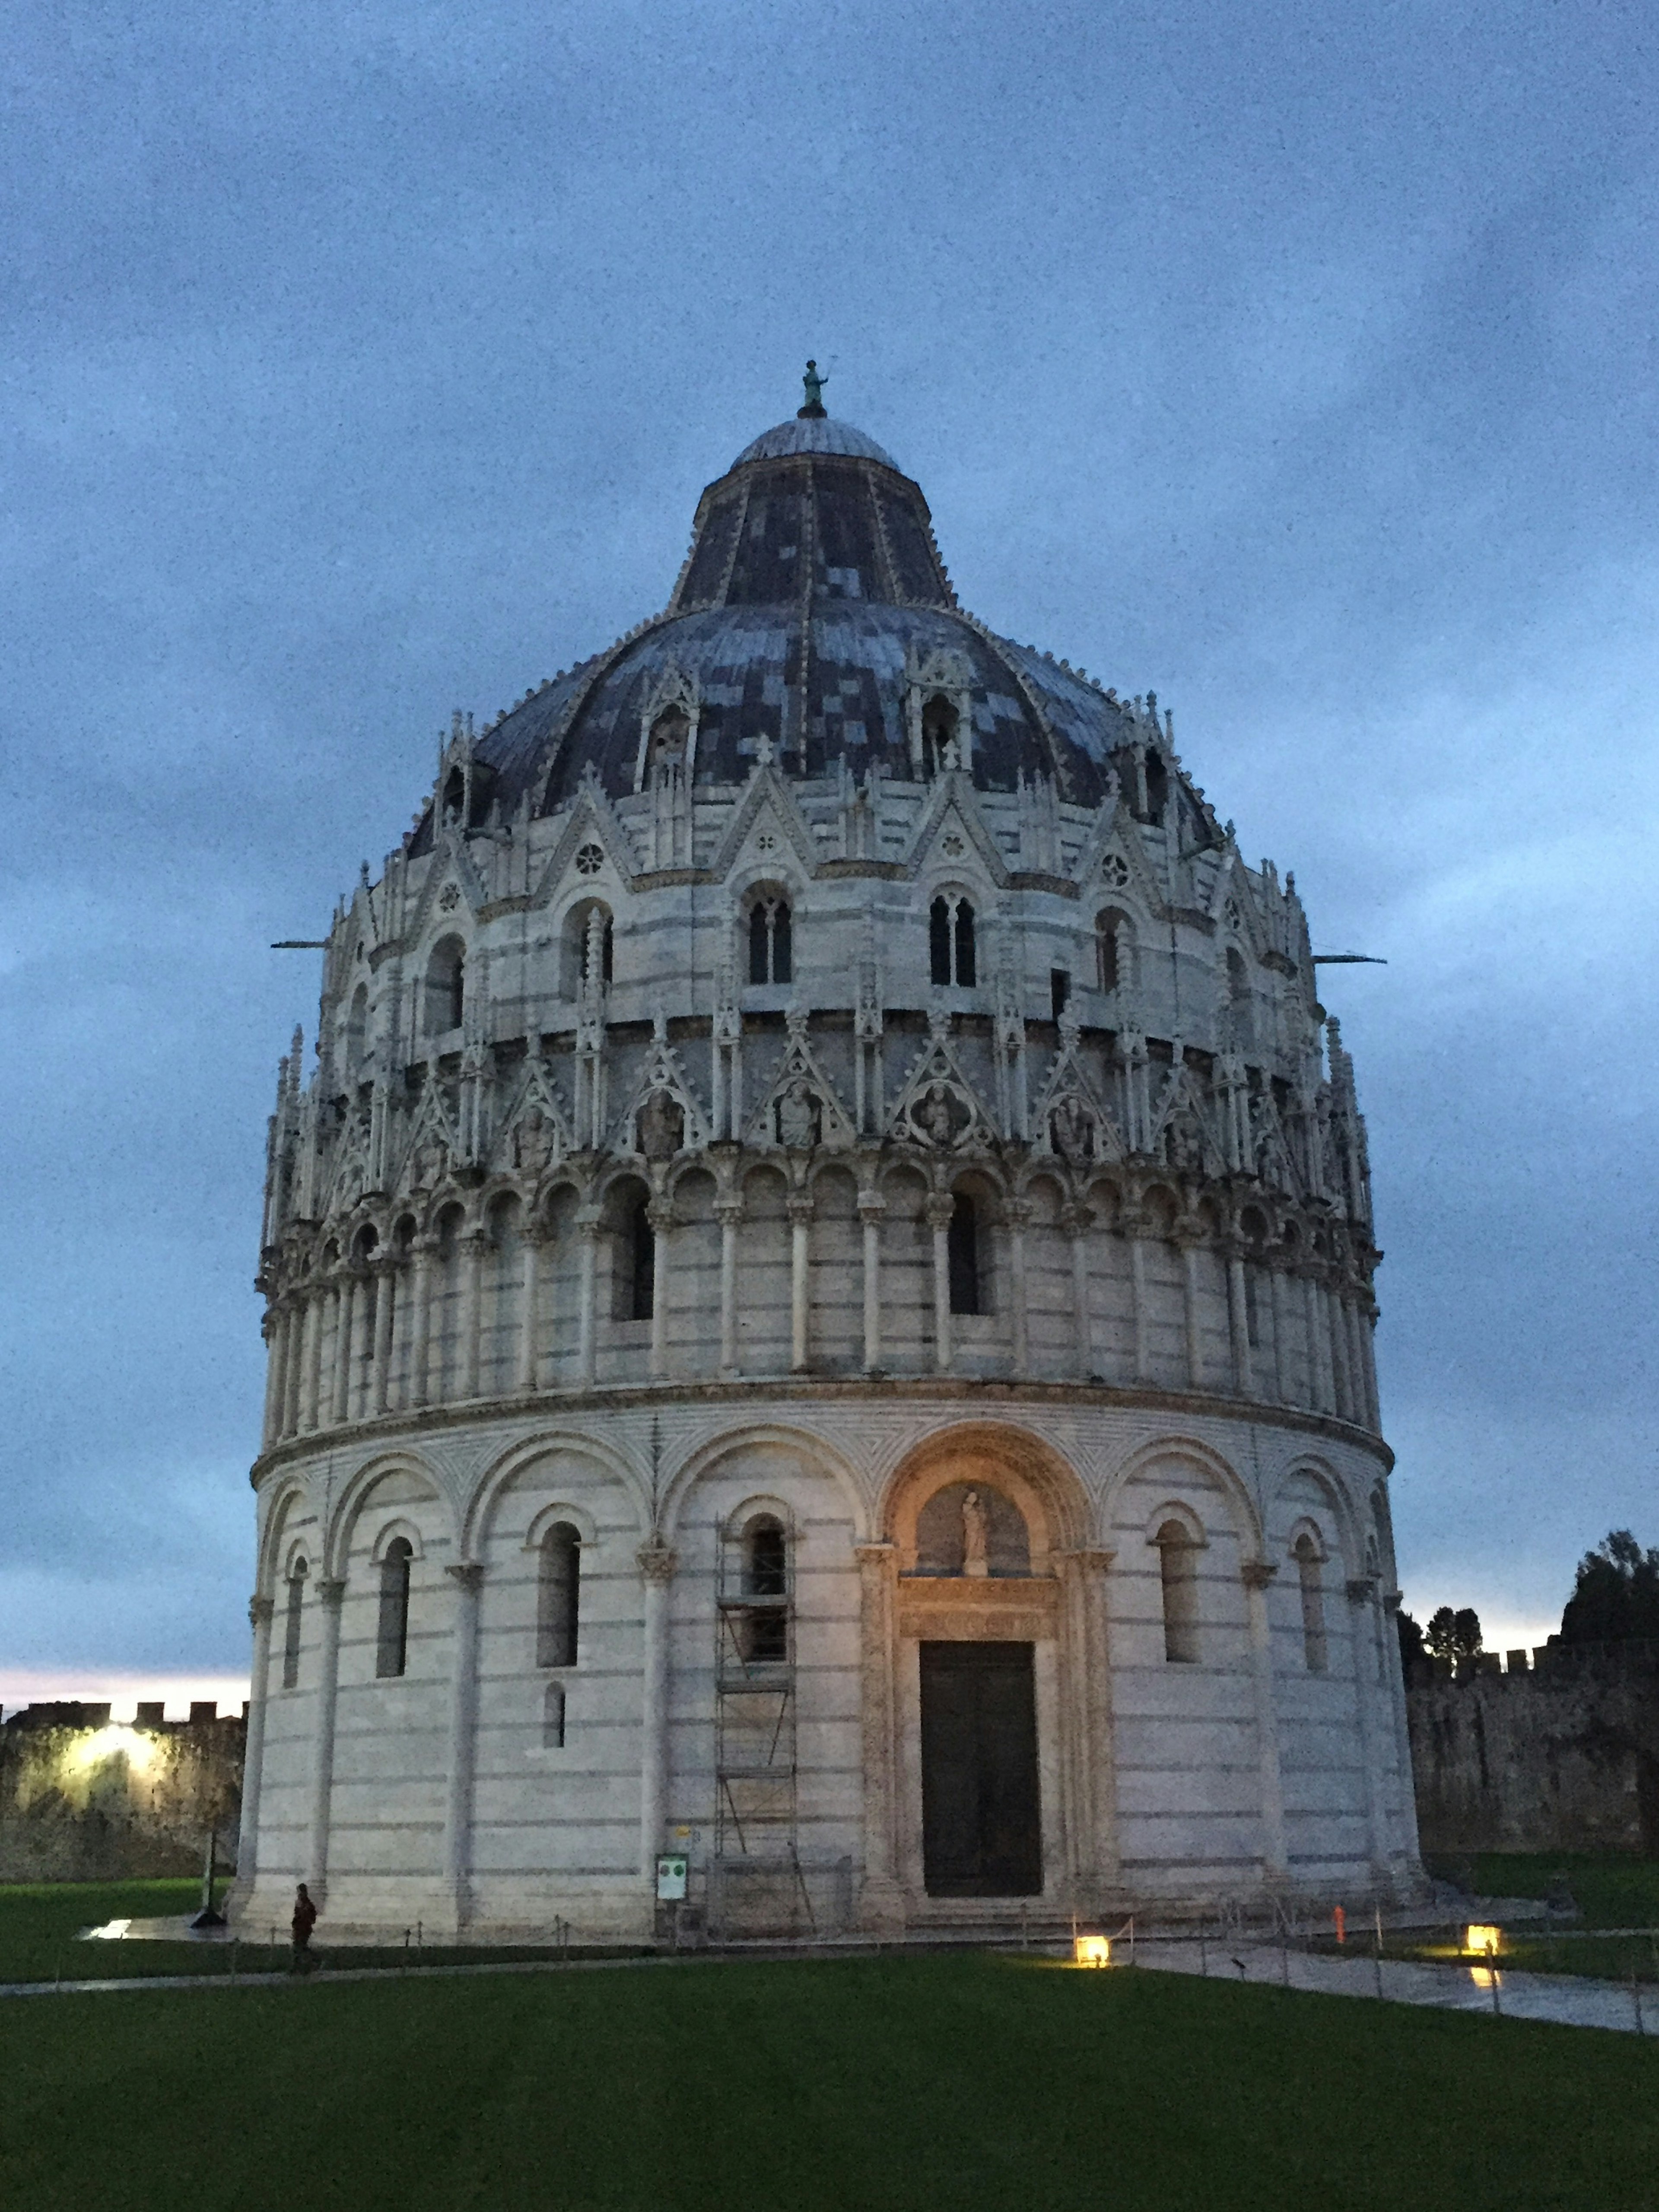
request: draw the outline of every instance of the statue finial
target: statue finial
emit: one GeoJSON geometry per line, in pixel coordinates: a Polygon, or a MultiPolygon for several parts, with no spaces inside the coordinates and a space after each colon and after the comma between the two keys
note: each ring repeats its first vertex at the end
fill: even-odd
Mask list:
{"type": "Polygon", "coordinates": [[[825,419],[828,413],[822,402],[822,387],[828,380],[817,372],[815,360],[809,359],[803,380],[806,403],[798,410],[798,419],[825,419]]]}

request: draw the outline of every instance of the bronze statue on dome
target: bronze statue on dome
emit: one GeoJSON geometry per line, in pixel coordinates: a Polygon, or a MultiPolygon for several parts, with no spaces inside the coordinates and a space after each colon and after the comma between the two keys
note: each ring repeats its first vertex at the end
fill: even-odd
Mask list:
{"type": "Polygon", "coordinates": [[[803,380],[806,402],[798,411],[798,419],[827,419],[827,411],[822,402],[822,387],[828,379],[817,372],[815,360],[809,359],[803,380]]]}

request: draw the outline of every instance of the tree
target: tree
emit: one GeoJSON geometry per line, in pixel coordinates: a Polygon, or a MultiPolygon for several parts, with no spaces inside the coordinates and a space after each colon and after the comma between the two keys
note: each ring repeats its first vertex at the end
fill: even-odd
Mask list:
{"type": "Polygon", "coordinates": [[[1436,1658],[1455,1661],[1476,1656],[1482,1648],[1482,1632],[1478,1613],[1472,1607],[1455,1610],[1448,1606],[1442,1606],[1431,1615],[1423,1638],[1428,1652],[1436,1658]]]}
{"type": "Polygon", "coordinates": [[[1425,1655],[1425,1638],[1422,1628],[1412,1615],[1401,1610],[1395,1616],[1402,1666],[1409,1677],[1413,1664],[1422,1661],[1425,1655]]]}
{"type": "Polygon", "coordinates": [[[1577,1567],[1573,1594],[1564,1609],[1560,1635],[1565,1643],[1659,1639],[1659,1548],[1644,1551],[1630,1530],[1611,1531],[1599,1547],[1585,1555],[1577,1567]]]}

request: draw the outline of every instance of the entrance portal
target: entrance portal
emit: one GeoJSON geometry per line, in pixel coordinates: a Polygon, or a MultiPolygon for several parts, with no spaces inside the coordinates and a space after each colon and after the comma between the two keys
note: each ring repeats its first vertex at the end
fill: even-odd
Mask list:
{"type": "Polygon", "coordinates": [[[994,1897],[1037,1895],[1042,1887],[1040,1811],[1032,1644],[973,1641],[921,1643],[921,1711],[924,1876],[927,1893],[934,1897],[994,1897]]]}

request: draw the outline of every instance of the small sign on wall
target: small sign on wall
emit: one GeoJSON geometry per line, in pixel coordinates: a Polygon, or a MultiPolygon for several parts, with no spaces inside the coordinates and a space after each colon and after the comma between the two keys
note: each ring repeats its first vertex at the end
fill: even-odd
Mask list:
{"type": "Polygon", "coordinates": [[[687,1896],[688,1860],[683,1856],[660,1856],[656,1861],[656,1896],[659,1902],[683,1902],[687,1896]]]}

